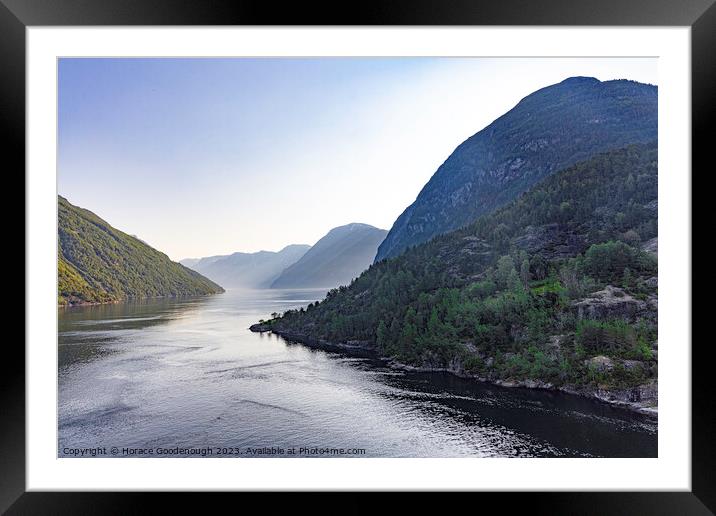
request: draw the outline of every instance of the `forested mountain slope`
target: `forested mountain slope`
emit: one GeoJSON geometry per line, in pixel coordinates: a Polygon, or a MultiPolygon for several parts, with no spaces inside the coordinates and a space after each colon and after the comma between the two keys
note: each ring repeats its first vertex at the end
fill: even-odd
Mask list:
{"type": "Polygon", "coordinates": [[[201,295],[223,292],[221,287],[198,273],[170,260],[167,256],[134,237],[119,231],[90,211],[72,205],[64,198],[58,195],[58,304],[72,304],[114,302],[131,298],[201,295]]]}

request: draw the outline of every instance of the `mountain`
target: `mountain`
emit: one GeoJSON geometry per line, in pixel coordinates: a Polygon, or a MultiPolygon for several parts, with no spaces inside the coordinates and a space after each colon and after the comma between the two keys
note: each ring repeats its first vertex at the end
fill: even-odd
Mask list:
{"type": "Polygon", "coordinates": [[[332,229],[313,246],[302,258],[282,272],[280,276],[271,284],[271,288],[300,288],[323,287],[329,288],[349,284],[353,279],[361,274],[372,262],[378,247],[388,232],[366,224],[353,223],[332,229]]]}
{"type": "Polygon", "coordinates": [[[163,297],[168,296],[203,295],[224,292],[220,286],[178,263],[172,261],[165,255],[134,237],[119,231],[90,211],[72,205],[64,198],[58,195],[58,304],[71,304],[113,302],[131,298],[163,297]]]}
{"type": "Polygon", "coordinates": [[[430,369],[441,369],[509,385],[553,387],[642,403],[655,403],[657,320],[657,259],[653,251],[657,234],[657,146],[652,142],[603,153],[547,177],[518,198],[469,225],[412,248],[396,258],[375,263],[349,286],[330,291],[324,300],[251,327],[255,331],[272,331],[289,339],[311,344],[332,343],[370,348],[398,363],[430,369]]]}
{"type": "Polygon", "coordinates": [[[237,252],[230,255],[182,260],[184,264],[228,288],[268,288],[275,279],[280,275],[282,271],[296,262],[311,248],[307,245],[290,245],[277,252],[263,251],[252,253],[237,252]]]}
{"type": "Polygon", "coordinates": [[[204,268],[217,261],[224,258],[228,257],[230,255],[217,255],[208,257],[200,258],[189,258],[180,260],[179,263],[185,266],[197,270],[196,267],[204,268]]]}
{"type": "Polygon", "coordinates": [[[539,90],[522,99],[514,108],[462,143],[438,169],[410,206],[399,216],[378,251],[375,261],[397,256],[408,247],[424,242],[437,235],[462,227],[511,200],[551,173],[601,152],[636,143],[644,143],[657,139],[657,87],[626,80],[601,81],[587,77],[572,77],[562,82],[539,90]]]}

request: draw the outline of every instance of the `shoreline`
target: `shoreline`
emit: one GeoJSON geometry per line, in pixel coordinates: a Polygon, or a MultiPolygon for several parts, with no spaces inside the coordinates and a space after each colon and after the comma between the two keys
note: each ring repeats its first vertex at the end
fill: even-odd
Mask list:
{"type": "Polygon", "coordinates": [[[185,298],[194,297],[201,298],[225,293],[227,291],[204,294],[199,294],[171,296],[136,297],[98,302],[83,302],[62,304],[58,303],[57,308],[65,308],[89,306],[97,306],[117,304],[132,302],[152,300],[185,298]]]}
{"type": "Polygon", "coordinates": [[[631,402],[607,397],[615,391],[595,390],[581,390],[569,385],[555,386],[550,383],[532,379],[520,380],[513,380],[491,379],[445,367],[434,367],[414,366],[402,363],[390,357],[380,356],[371,343],[364,341],[350,341],[346,343],[339,343],[310,338],[300,334],[273,329],[268,325],[256,323],[250,326],[249,330],[256,333],[263,333],[270,332],[287,340],[311,347],[329,350],[338,350],[350,352],[363,351],[361,352],[374,354],[377,359],[384,361],[389,368],[404,371],[434,373],[439,372],[452,374],[457,377],[506,388],[522,388],[565,393],[597,401],[613,407],[619,407],[654,419],[658,419],[658,406],[654,407],[638,402],[631,402]]]}

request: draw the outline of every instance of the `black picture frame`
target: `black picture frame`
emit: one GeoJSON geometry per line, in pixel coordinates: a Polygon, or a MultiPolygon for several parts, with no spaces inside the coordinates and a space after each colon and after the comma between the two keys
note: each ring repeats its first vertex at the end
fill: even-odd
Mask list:
{"type": "MultiPolygon", "coordinates": [[[[388,1],[287,3],[279,8],[267,0],[211,0],[199,1],[165,0],[0,0],[0,122],[6,177],[25,167],[25,29],[29,26],[188,25],[424,25],[691,26],[692,64],[692,168],[705,170],[714,130],[716,67],[716,0],[489,0],[398,0],[388,1]]],[[[712,348],[708,339],[692,344],[692,488],[691,492],[587,493],[489,493],[471,494],[470,506],[477,507],[489,501],[509,510],[522,508],[532,514],[713,514],[716,510],[714,427],[716,420],[711,393],[712,348]]],[[[13,339],[5,343],[4,367],[0,379],[0,509],[10,514],[61,514],[134,513],[152,497],[167,512],[173,504],[186,509],[193,507],[185,494],[25,492],[25,353],[13,339]]],[[[354,512],[371,509],[373,501],[352,498],[338,502],[354,512]]],[[[334,504],[307,494],[300,494],[312,509],[335,509],[334,504]]],[[[420,493],[403,501],[402,510],[424,509],[426,502],[420,493]]],[[[213,502],[226,503],[226,495],[212,497],[213,502]]],[[[243,504],[256,500],[242,493],[243,504]]],[[[462,502],[463,494],[452,502],[462,502]]]]}

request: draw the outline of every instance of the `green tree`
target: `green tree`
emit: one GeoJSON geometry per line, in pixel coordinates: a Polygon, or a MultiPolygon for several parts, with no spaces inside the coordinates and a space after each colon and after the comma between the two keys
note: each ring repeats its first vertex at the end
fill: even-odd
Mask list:
{"type": "Polygon", "coordinates": [[[530,262],[526,257],[522,262],[520,268],[520,277],[522,281],[525,286],[529,285],[532,278],[530,270],[530,262]]]}
{"type": "Polygon", "coordinates": [[[509,290],[513,290],[520,285],[520,279],[515,267],[514,262],[511,256],[505,255],[500,258],[497,263],[496,280],[499,288],[509,290]]]}
{"type": "Polygon", "coordinates": [[[385,347],[388,329],[383,319],[381,319],[377,328],[376,333],[376,341],[379,347],[385,347]]]}

